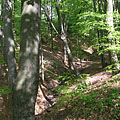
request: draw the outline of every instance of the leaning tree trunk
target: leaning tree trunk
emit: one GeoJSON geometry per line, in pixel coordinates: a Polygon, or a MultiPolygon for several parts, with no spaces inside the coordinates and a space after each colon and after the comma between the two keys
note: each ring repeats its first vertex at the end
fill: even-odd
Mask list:
{"type": "Polygon", "coordinates": [[[67,37],[64,25],[63,24],[62,17],[60,11],[58,1],[60,0],[56,0],[57,4],[56,2],[56,7],[58,18],[60,28],[61,32],[61,33],[60,37],[63,42],[65,47],[70,61],[74,69],[75,73],[78,77],[82,77],[81,76],[79,73],[74,61],[72,55],[72,53],[68,44],[67,37]]]}
{"type": "MultiPolygon", "coordinates": [[[[108,37],[109,41],[110,42],[111,42],[113,46],[115,43],[116,42],[112,39],[113,35],[112,31],[114,30],[113,19],[113,1],[111,0],[107,0],[107,12],[106,10],[107,15],[107,19],[106,19],[108,26],[110,29],[108,32],[109,32],[109,39],[108,37]]],[[[118,63],[118,59],[117,54],[115,50],[112,50],[111,53],[111,57],[112,63],[118,63]]],[[[120,67],[119,63],[116,67],[116,68],[118,71],[120,67]]]]}
{"type": "Polygon", "coordinates": [[[35,120],[35,104],[37,95],[39,78],[39,51],[40,35],[39,30],[40,32],[40,0],[31,0],[33,1],[26,0],[22,0],[22,8],[21,27],[21,37],[20,52],[19,69],[18,74],[16,80],[14,84],[13,99],[13,120],[35,120]]]}
{"type": "Polygon", "coordinates": [[[12,90],[13,81],[15,80],[16,76],[16,62],[15,55],[14,42],[12,30],[12,4],[11,0],[3,0],[3,4],[4,8],[3,13],[4,18],[3,16],[4,25],[3,27],[4,31],[3,29],[4,33],[3,46],[3,52],[4,58],[8,66],[8,78],[10,89],[12,90]]]}
{"type": "Polygon", "coordinates": [[[72,63],[74,70],[77,76],[81,78],[81,75],[79,73],[74,61],[72,55],[71,51],[69,47],[67,39],[66,34],[62,33],[61,38],[61,39],[64,43],[67,53],[71,63],[72,63]]]}

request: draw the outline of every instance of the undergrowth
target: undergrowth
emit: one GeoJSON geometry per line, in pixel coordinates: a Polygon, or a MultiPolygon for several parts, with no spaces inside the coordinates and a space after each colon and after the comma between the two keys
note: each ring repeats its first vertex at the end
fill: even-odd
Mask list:
{"type": "Polygon", "coordinates": [[[63,116],[67,116],[65,118],[67,119],[90,118],[94,120],[106,120],[104,119],[111,120],[119,120],[120,116],[120,88],[110,86],[109,84],[111,84],[115,81],[114,80],[119,79],[115,77],[115,79],[114,78],[110,81],[105,83],[105,85],[104,86],[100,86],[94,89],[89,85],[82,85],[81,82],[84,78],[84,80],[89,78],[89,75],[85,74],[81,75],[83,76],[83,79],[79,79],[74,76],[76,75],[70,75],[69,73],[65,73],[63,76],[59,76],[57,77],[58,81],[64,81],[64,84],[63,84],[56,88],[58,94],[58,98],[60,98],[56,101],[57,103],[53,110],[54,114],[60,114],[60,112],[63,112],[63,116]],[[65,112],[68,111],[67,113],[65,112]]]}
{"type": "Polygon", "coordinates": [[[7,94],[11,93],[11,92],[8,86],[7,85],[3,85],[1,86],[0,87],[0,95],[3,94],[7,94]]]}

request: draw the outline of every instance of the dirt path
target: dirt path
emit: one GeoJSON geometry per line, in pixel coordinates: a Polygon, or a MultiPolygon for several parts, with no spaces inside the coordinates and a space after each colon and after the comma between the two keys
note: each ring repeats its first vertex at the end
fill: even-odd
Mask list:
{"type": "MultiPolygon", "coordinates": [[[[106,81],[110,81],[112,74],[110,73],[105,72],[105,69],[103,69],[100,63],[101,62],[92,62],[92,61],[88,63],[90,64],[87,64],[87,68],[85,65],[82,71],[82,73],[87,74],[89,74],[89,79],[86,80],[86,83],[89,83],[91,86],[91,88],[89,89],[97,91],[96,92],[97,95],[100,92],[102,94],[104,94],[104,91],[101,92],[100,90],[98,93],[97,87],[98,89],[100,86],[104,86],[106,82],[106,81]]],[[[53,113],[49,112],[52,110],[49,110],[44,113],[37,116],[37,120],[99,120],[103,120],[101,116],[101,112],[99,116],[98,114],[100,113],[91,113],[91,115],[87,118],[83,119],[81,116],[81,119],[79,115],[85,114],[85,113],[82,112],[78,113],[80,114],[75,116],[75,118],[67,119],[66,118],[66,116],[68,116],[72,114],[71,110],[72,111],[73,111],[72,108],[73,110],[75,106],[73,106],[69,108],[64,108],[60,110],[59,111],[56,115],[53,111],[53,113]],[[79,118],[76,118],[77,117],[79,116],[79,118]]],[[[108,119],[108,116],[107,118],[105,113],[103,116],[107,120],[112,120],[110,119],[112,118],[108,119]]],[[[82,109],[80,105],[80,108],[78,108],[82,110],[83,108],[82,109]]],[[[75,88],[74,85],[73,88],[75,88]]],[[[77,109],[76,113],[78,111],[77,109]]],[[[86,106],[81,106],[84,107],[86,106]]],[[[71,88],[72,90],[72,87],[71,88]]]]}
{"type": "Polygon", "coordinates": [[[83,73],[86,74],[84,73],[89,74],[89,78],[90,77],[86,82],[90,84],[92,88],[94,88],[103,84],[107,81],[109,81],[112,76],[112,74],[108,72],[106,72],[106,70],[102,68],[101,63],[99,62],[93,62],[90,66],[84,69],[83,73]]]}
{"type": "MultiPolygon", "coordinates": [[[[44,112],[48,107],[52,107],[51,106],[47,99],[45,98],[43,93],[42,92],[40,87],[42,87],[43,91],[44,91],[47,98],[51,99],[51,101],[55,101],[55,99],[53,93],[46,92],[54,87],[55,87],[59,84],[55,77],[56,76],[63,74],[63,73],[65,70],[66,69],[62,62],[62,57],[61,53],[57,54],[45,50],[44,52],[45,56],[45,70],[46,68],[45,76],[47,76],[45,79],[45,85],[47,86],[43,86],[43,85],[39,87],[37,100],[36,104],[36,108],[35,112],[39,117],[39,114],[44,113],[44,112]]],[[[89,74],[89,78],[86,82],[90,84],[91,84],[91,89],[95,89],[99,86],[105,85],[104,84],[105,82],[110,80],[111,76],[111,74],[110,73],[106,73],[104,69],[101,67],[100,62],[96,62],[92,61],[90,62],[86,62],[86,64],[83,70],[82,69],[82,73],[87,74],[89,74]]],[[[0,95],[0,120],[2,117],[2,120],[10,120],[11,108],[11,96],[9,95],[0,95]]],[[[71,114],[68,112],[72,111],[68,109],[69,110],[59,112],[55,119],[50,118],[50,116],[47,117],[45,116],[42,117],[44,118],[38,117],[37,116],[38,120],[68,120],[65,118],[66,114],[71,114]],[[64,117],[61,117],[62,116],[64,117]],[[59,118],[60,117],[62,118],[59,118]]],[[[6,68],[0,68],[1,71],[2,69],[2,73],[0,70],[0,82],[3,78],[6,79],[7,79],[7,75],[5,74],[6,72],[6,68]]],[[[89,120],[89,119],[78,119],[81,120],[89,120]]],[[[6,84],[6,82],[1,84],[6,84]]],[[[48,113],[46,114],[49,114],[49,110],[48,113]]],[[[69,120],[74,120],[72,119],[71,119],[69,120]]],[[[90,120],[93,120],[91,118],[90,120]]]]}

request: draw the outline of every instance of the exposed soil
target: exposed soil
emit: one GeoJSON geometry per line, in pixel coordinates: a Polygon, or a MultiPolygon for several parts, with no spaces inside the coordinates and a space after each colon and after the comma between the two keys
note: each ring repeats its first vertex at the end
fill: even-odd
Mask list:
{"type": "MultiPolygon", "coordinates": [[[[9,94],[0,94],[0,119],[3,120],[11,120],[11,95],[9,94]]],[[[3,65],[0,65],[0,87],[3,86],[7,85],[8,84],[7,81],[7,73],[6,75],[7,71],[7,67],[3,65]]]]}
{"type": "MultiPolygon", "coordinates": [[[[66,116],[70,115],[73,108],[74,110],[74,106],[70,106],[67,108],[60,109],[58,113],[52,113],[50,109],[52,109],[52,105],[50,104],[54,104],[56,99],[54,96],[55,94],[54,92],[50,92],[50,90],[54,88],[60,84],[59,81],[55,80],[58,75],[62,75],[67,69],[68,66],[65,66],[63,63],[63,56],[61,51],[60,51],[57,53],[50,51],[44,45],[44,51],[43,49],[45,64],[45,79],[41,85],[39,86],[35,112],[37,120],[67,120],[66,116]],[[49,108],[48,110],[46,109],[49,108]],[[42,88],[42,92],[41,90],[42,88]],[[44,90],[44,94],[43,92],[44,90]]],[[[104,86],[106,81],[109,81],[111,78],[112,74],[110,73],[105,72],[100,63],[99,60],[93,61],[83,61],[83,65],[82,63],[83,68],[79,67],[81,66],[79,62],[76,62],[77,67],[79,68],[80,72],[84,73],[89,74],[90,79],[87,79],[86,82],[87,83],[91,84],[91,88],[89,89],[96,89],[96,95],[97,93],[97,87],[102,86],[104,86]]],[[[4,95],[0,95],[0,119],[3,120],[11,120],[11,96],[8,94],[4,95]]],[[[88,118],[85,118],[81,117],[81,114],[83,114],[82,109],[80,106],[79,111],[80,114],[75,115],[79,118],[74,117],[70,119],[69,120],[103,120],[102,117],[101,118],[102,114],[100,113],[91,113],[88,118]]],[[[2,65],[0,65],[0,86],[5,85],[7,85],[7,67],[2,65]]],[[[108,120],[112,120],[111,117],[105,117],[108,115],[105,115],[110,113],[106,112],[107,113],[103,115],[105,119],[104,120],[108,120]]],[[[120,83],[116,83],[112,85],[119,88],[120,84],[120,83]]]]}

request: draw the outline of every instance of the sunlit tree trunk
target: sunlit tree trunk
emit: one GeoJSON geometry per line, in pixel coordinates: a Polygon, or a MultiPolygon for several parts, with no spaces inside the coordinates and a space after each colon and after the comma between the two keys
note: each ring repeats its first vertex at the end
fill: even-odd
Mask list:
{"type": "Polygon", "coordinates": [[[67,52],[65,44],[63,50],[64,48],[64,63],[66,66],[67,60],[67,52]]]}
{"type": "Polygon", "coordinates": [[[14,0],[13,13],[14,13],[13,16],[13,21],[12,19],[13,23],[13,30],[14,40],[16,40],[17,39],[16,34],[17,36],[16,26],[15,21],[16,23],[15,14],[17,9],[17,5],[16,4],[17,0],[14,0]]]}
{"type": "MultiPolygon", "coordinates": [[[[45,77],[44,66],[44,56],[43,51],[41,38],[42,36],[40,34],[40,47],[39,45],[40,51],[40,56],[39,54],[40,58],[40,72],[41,78],[41,82],[43,85],[45,81],[45,77]]],[[[40,5],[40,21],[41,19],[41,3],[40,5]]]]}
{"type": "Polygon", "coordinates": [[[12,86],[14,81],[16,77],[16,64],[15,55],[14,42],[12,30],[12,4],[11,0],[3,0],[3,7],[4,5],[3,15],[4,17],[3,18],[4,24],[3,29],[4,33],[3,48],[4,57],[6,62],[8,66],[8,79],[10,88],[12,91],[12,86]]]}
{"type": "MultiPolygon", "coordinates": [[[[107,19],[106,19],[108,26],[110,30],[108,31],[109,33],[108,38],[110,43],[113,45],[115,44],[115,42],[112,37],[113,37],[113,33],[112,32],[114,31],[113,18],[113,1],[111,0],[107,0],[107,12],[106,10],[107,15],[107,19]]],[[[117,63],[118,61],[118,59],[117,54],[115,50],[112,50],[111,53],[111,57],[112,63],[117,63]]],[[[118,71],[120,67],[119,63],[116,67],[116,68],[118,71]]]]}
{"type": "MultiPolygon", "coordinates": [[[[57,4],[56,2],[56,7],[58,18],[58,19],[60,26],[59,24],[61,32],[61,36],[60,37],[63,42],[67,52],[69,58],[71,63],[72,63],[72,65],[77,76],[81,77],[76,66],[72,56],[72,53],[68,44],[66,32],[64,28],[64,25],[61,17],[62,17],[60,13],[60,11],[58,3],[57,4]]],[[[58,2],[58,0],[56,1],[58,2]]]]}
{"type": "MultiPolygon", "coordinates": [[[[72,54],[68,44],[68,45],[67,36],[65,32],[64,29],[63,29],[63,24],[60,24],[61,27],[61,30],[63,30],[60,35],[50,18],[47,12],[47,11],[44,6],[41,7],[44,9],[45,12],[45,15],[46,15],[47,19],[48,19],[53,29],[53,28],[57,35],[59,36],[59,37],[63,42],[65,47],[66,47],[66,50],[70,60],[70,59],[71,63],[73,65],[74,70],[77,76],[81,77],[81,75],[79,73],[76,66],[75,63],[72,57],[72,54]]],[[[58,10],[58,17],[60,15],[58,10]]],[[[60,19],[58,18],[59,19],[59,24],[61,20],[60,19],[62,19],[60,18],[60,19]]],[[[59,10],[59,9],[58,9],[59,10]]]]}
{"type": "Polygon", "coordinates": [[[39,52],[40,34],[40,0],[31,0],[33,1],[26,0],[22,0],[22,8],[21,27],[21,33],[20,52],[19,69],[18,74],[16,80],[14,83],[13,99],[13,120],[35,120],[35,104],[37,95],[39,78],[39,52]]]}

